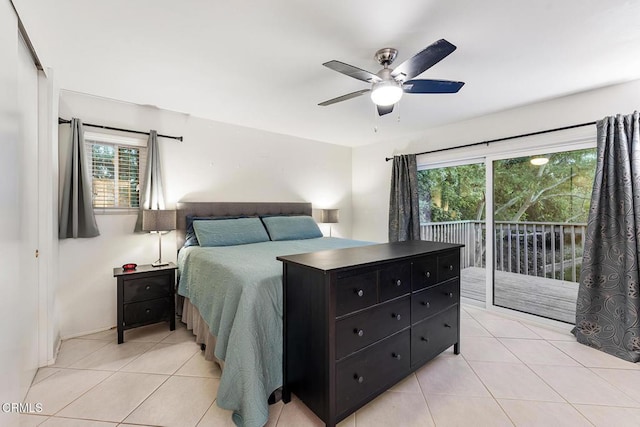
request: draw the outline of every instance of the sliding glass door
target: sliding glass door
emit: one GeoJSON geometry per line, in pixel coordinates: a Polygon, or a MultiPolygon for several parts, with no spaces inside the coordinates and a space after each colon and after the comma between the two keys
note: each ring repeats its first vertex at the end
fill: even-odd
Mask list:
{"type": "Polygon", "coordinates": [[[475,162],[455,165],[437,166],[423,169],[418,171],[421,239],[433,241],[464,244],[461,254],[461,297],[485,302],[486,277],[485,270],[486,262],[485,239],[486,235],[485,218],[485,168],[484,159],[480,159],[475,162]]]}
{"type": "Polygon", "coordinates": [[[569,323],[575,322],[575,309],[587,218],[594,175],[596,157],[595,148],[528,156],[504,158],[492,161],[493,180],[493,259],[493,305],[569,323]]]}

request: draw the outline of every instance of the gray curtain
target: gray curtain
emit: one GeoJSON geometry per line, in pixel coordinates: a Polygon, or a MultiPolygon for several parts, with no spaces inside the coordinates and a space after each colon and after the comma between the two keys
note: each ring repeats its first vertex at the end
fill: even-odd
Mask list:
{"type": "Polygon", "coordinates": [[[416,154],[409,154],[407,155],[394,156],[393,161],[391,184],[389,212],[389,242],[412,240],[420,240],[419,217],[417,174],[416,154]]]}
{"type": "Polygon", "coordinates": [[[586,234],[585,245],[577,303],[575,334],[579,342],[632,362],[640,361],[640,300],[639,290],[640,268],[640,153],[639,114],[636,110],[632,115],[607,117],[597,123],[597,163],[586,234]]]}
{"type": "Polygon", "coordinates": [[[147,147],[147,163],[145,172],[142,178],[139,200],[140,208],[134,232],[142,232],[142,211],[145,209],[165,209],[164,194],[162,179],[160,155],[157,137],[157,131],[151,130],[149,135],[147,147]]]}
{"type": "Polygon", "coordinates": [[[60,204],[59,229],[59,239],[74,238],[86,238],[95,237],[100,234],[97,225],[92,204],[92,192],[91,167],[87,161],[82,123],[80,119],[72,118],[70,125],[71,134],[69,140],[61,141],[60,147],[61,171],[63,180],[60,204]]]}

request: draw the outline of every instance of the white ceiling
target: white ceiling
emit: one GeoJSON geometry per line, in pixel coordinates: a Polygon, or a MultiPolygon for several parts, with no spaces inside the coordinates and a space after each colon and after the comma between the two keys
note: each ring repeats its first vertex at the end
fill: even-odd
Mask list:
{"type": "Polygon", "coordinates": [[[483,0],[335,0],[313,1],[277,0],[258,1],[168,0],[13,0],[45,66],[53,67],[61,88],[177,111],[219,121],[348,146],[357,146],[392,139],[401,140],[428,128],[564,95],[640,78],[640,0],[483,0]],[[380,67],[372,57],[378,48],[393,47],[399,50],[395,66],[442,37],[459,47],[454,53],[418,77],[466,81],[466,85],[456,95],[404,95],[397,112],[380,118],[367,95],[327,107],[316,106],[321,101],[364,88],[368,85],[321,66],[333,58],[376,73],[380,67]]]}

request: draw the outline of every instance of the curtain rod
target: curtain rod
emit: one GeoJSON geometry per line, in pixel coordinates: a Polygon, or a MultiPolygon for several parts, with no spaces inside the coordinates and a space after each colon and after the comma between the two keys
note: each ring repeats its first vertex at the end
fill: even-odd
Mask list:
{"type": "MultiPolygon", "coordinates": [[[[553,132],[575,128],[587,126],[597,124],[593,121],[584,123],[573,125],[557,128],[549,129],[535,132],[523,134],[500,138],[489,140],[473,143],[457,146],[416,153],[416,155],[428,154],[446,151],[460,148],[464,148],[486,144],[487,145],[491,143],[509,140],[524,137],[538,135],[553,132]]],[[[385,161],[393,160],[393,157],[386,157],[385,161]]]]}
{"type": "MultiPolygon", "coordinates": [[[[147,132],[139,131],[127,129],[112,127],[108,126],[85,123],[82,124],[85,126],[105,129],[109,130],[120,131],[139,134],[149,135],[151,133],[147,132]]],[[[179,140],[179,141],[183,141],[183,136],[170,136],[161,134],[157,134],[158,137],[160,137],[179,140]]],[[[72,121],[61,118],[59,118],[58,124],[67,124],[72,121]]]]}

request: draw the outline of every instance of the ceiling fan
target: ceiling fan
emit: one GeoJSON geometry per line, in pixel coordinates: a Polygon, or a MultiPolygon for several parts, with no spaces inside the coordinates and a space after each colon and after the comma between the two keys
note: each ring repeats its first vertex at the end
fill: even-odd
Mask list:
{"type": "Polygon", "coordinates": [[[389,67],[396,58],[398,51],[393,48],[384,48],[377,51],[374,58],[384,67],[375,74],[336,60],[328,61],[322,65],[353,78],[372,84],[370,88],[350,93],[319,103],[318,106],[326,106],[354,98],[369,92],[380,116],[391,113],[395,104],[399,101],[403,93],[457,93],[465,82],[442,80],[412,79],[439,62],[454,51],[457,47],[444,39],[435,42],[393,69],[389,67]]]}

